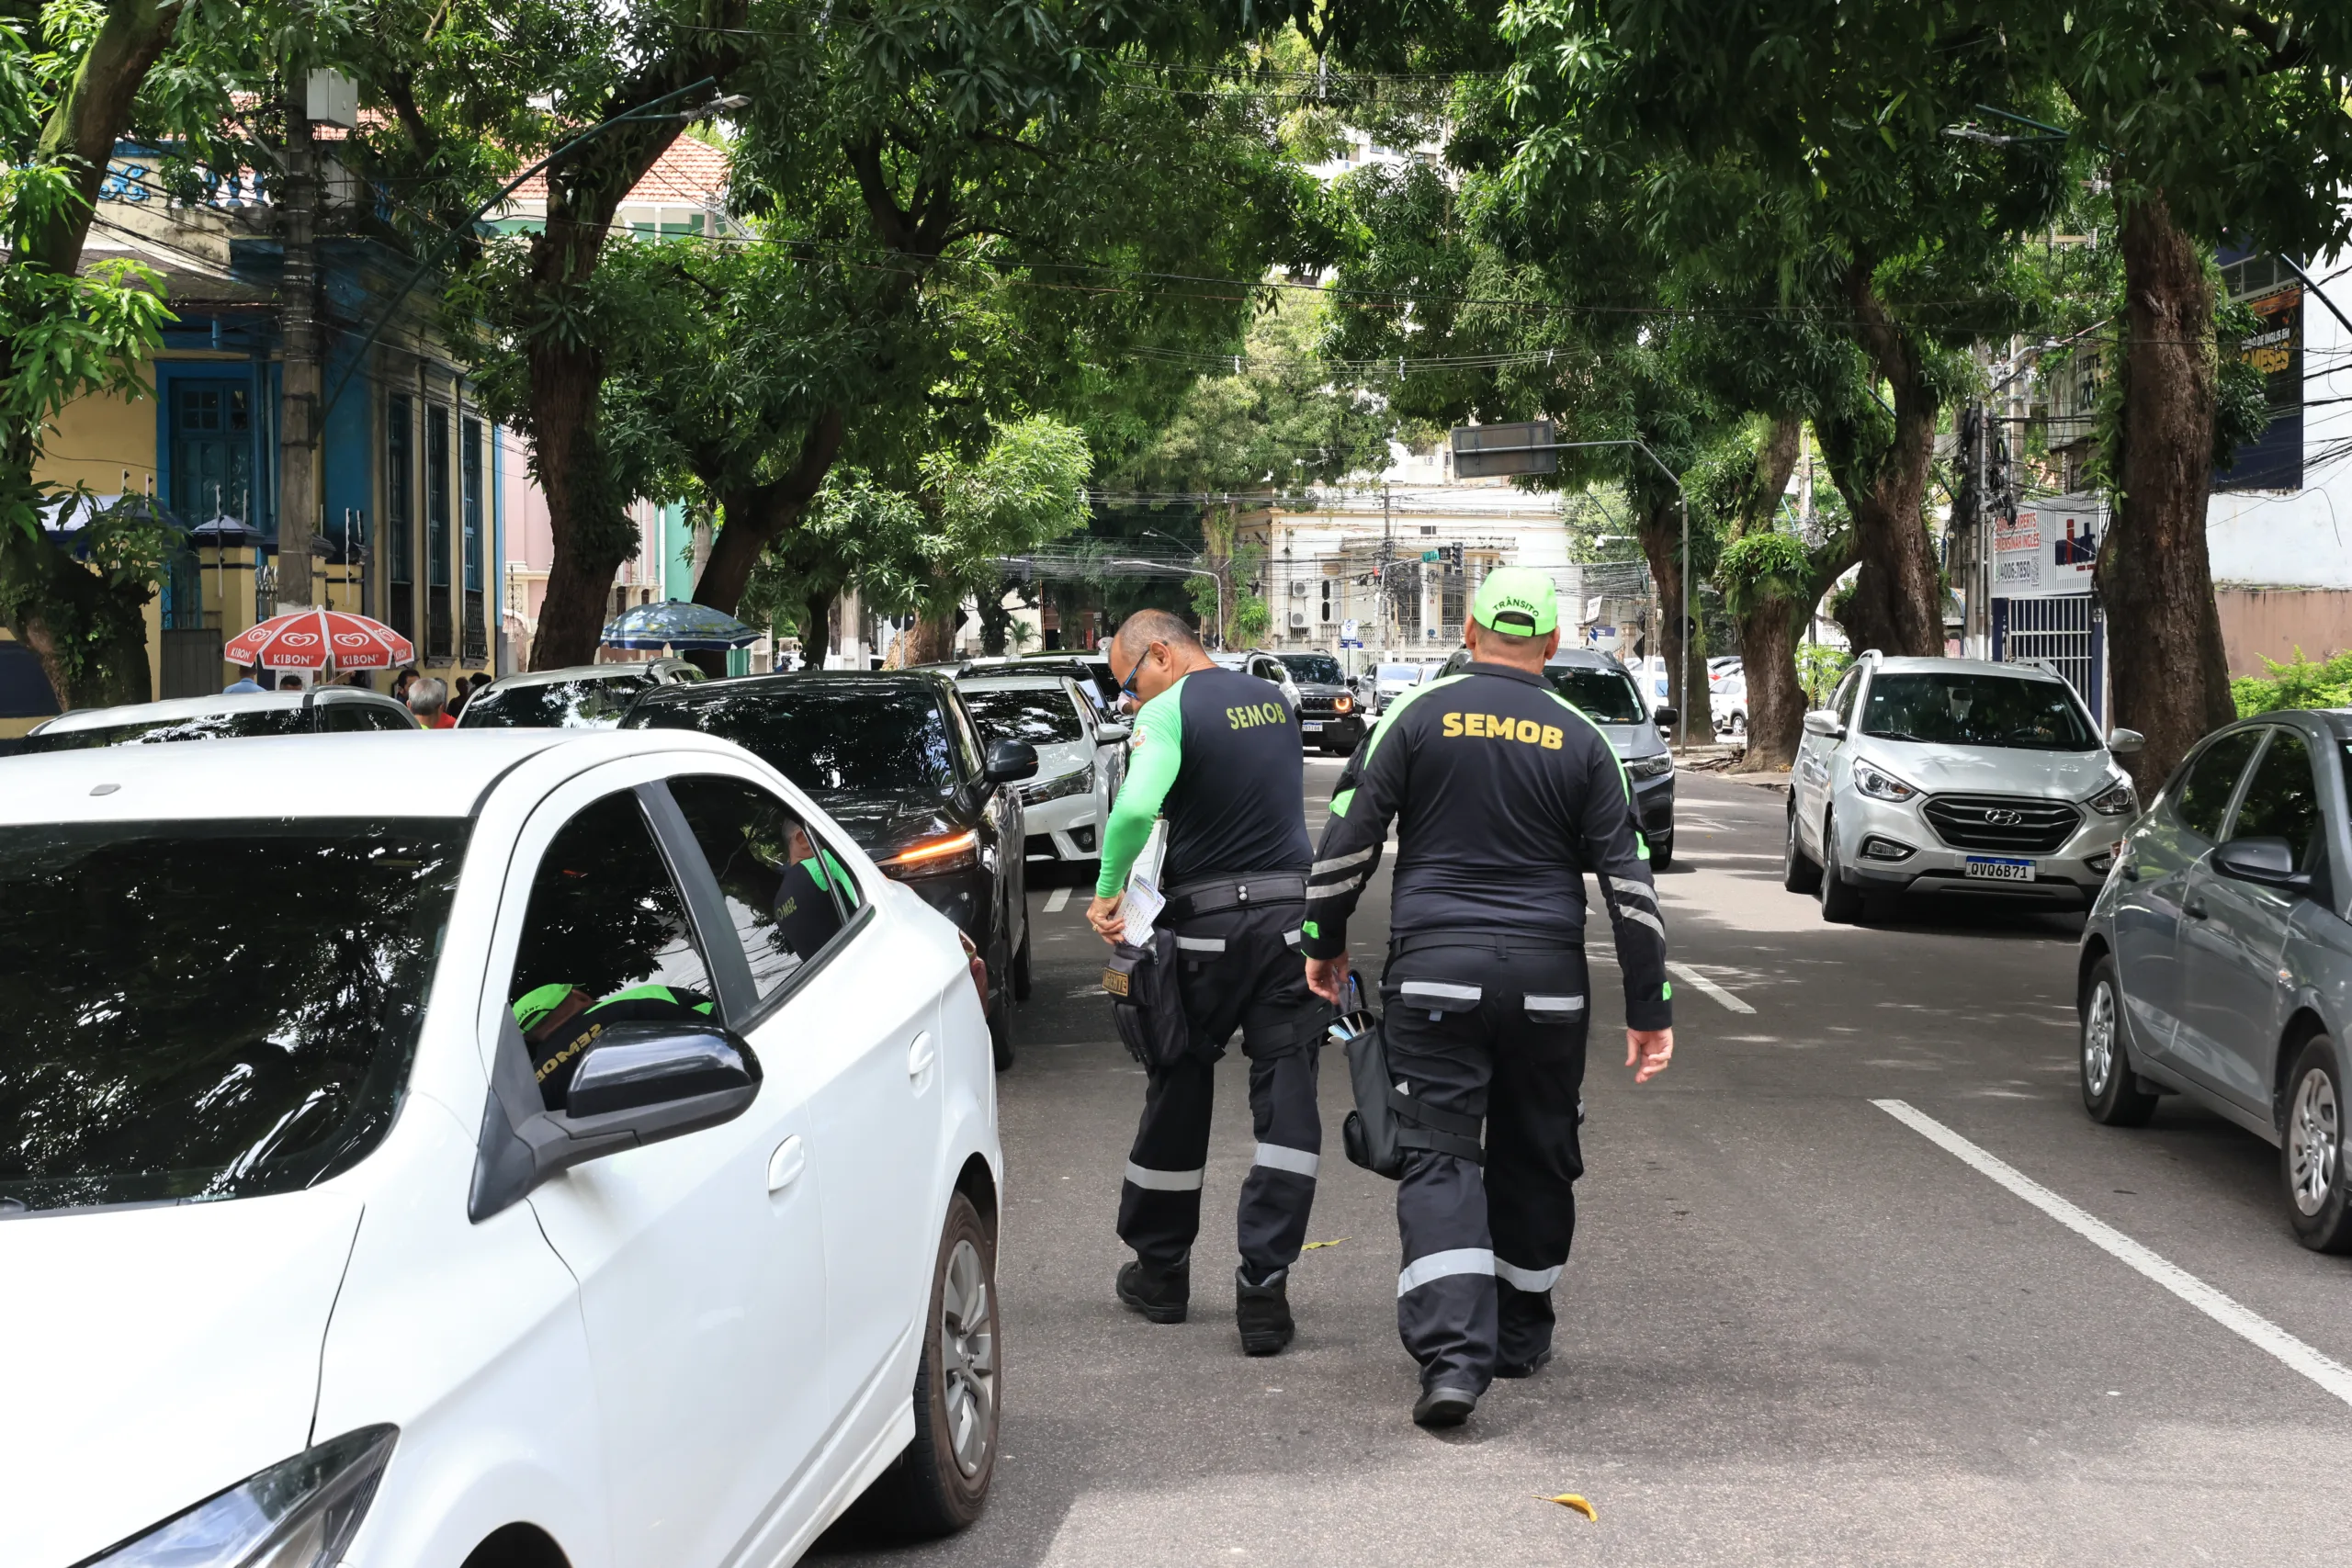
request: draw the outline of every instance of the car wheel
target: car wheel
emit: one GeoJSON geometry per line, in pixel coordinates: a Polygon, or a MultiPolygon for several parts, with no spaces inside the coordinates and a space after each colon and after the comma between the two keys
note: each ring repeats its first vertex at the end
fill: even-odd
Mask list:
{"type": "Polygon", "coordinates": [[[1864,899],[1860,890],[1847,881],[1838,857],[1833,818],[1826,817],[1823,833],[1824,854],[1819,880],[1819,894],[1822,916],[1827,923],[1853,924],[1862,915],[1864,899]]]}
{"type": "Polygon", "coordinates": [[[1025,923],[1021,945],[1014,955],[1012,976],[1012,993],[1015,1001],[1026,1001],[1031,998],[1033,988],[1032,945],[1032,931],[1025,923]]]}
{"type": "Polygon", "coordinates": [[[912,1396],[916,1435],[888,1470],[879,1476],[860,1504],[860,1512],[874,1525],[908,1537],[933,1538],[959,1531],[977,1520],[987,1501],[999,1444],[1001,1371],[994,1244],[971,1201],[960,1191],[951,1199],[930,1292],[924,1342],[912,1396]]]}
{"type": "Polygon", "coordinates": [[[1735,713],[1730,720],[1730,735],[1736,740],[1744,742],[1747,733],[1747,721],[1744,714],[1735,713]]]}
{"type": "Polygon", "coordinates": [[[1672,862],[1672,842],[1670,839],[1648,840],[1649,850],[1649,864],[1654,874],[1668,868],[1672,862]]]}
{"type": "Polygon", "coordinates": [[[1012,1029],[1013,1012],[1009,996],[1000,994],[992,1001],[988,1017],[994,1067],[1000,1073],[1009,1069],[1013,1064],[1015,1057],[1015,1043],[1012,1029]]]}
{"type": "Polygon", "coordinates": [[[2116,966],[2111,957],[2102,956],[2093,966],[2078,999],[2081,1090],[2086,1110],[2094,1121],[2107,1125],[2137,1127],[2148,1123],[2160,1098],[2142,1088],[2132,1066],[2125,1037],[2125,1022],[2116,966]]]}
{"type": "Polygon", "coordinates": [[[1812,895],[1817,891],[1820,882],[1820,869],[1802,850],[1795,807],[1792,801],[1787,813],[1784,855],[1783,886],[1785,890],[1802,895],[1812,895]]]}
{"type": "Polygon", "coordinates": [[[2343,1073],[2337,1052],[2329,1037],[2318,1034],[2305,1043],[2290,1074],[2287,1117],[2281,1145],[2281,1168],[2289,1200],[2289,1216],[2300,1241],[2310,1249],[2329,1253],[2352,1252],[2352,1194],[2347,1188],[2343,1136],[2346,1102],[2343,1073]]]}

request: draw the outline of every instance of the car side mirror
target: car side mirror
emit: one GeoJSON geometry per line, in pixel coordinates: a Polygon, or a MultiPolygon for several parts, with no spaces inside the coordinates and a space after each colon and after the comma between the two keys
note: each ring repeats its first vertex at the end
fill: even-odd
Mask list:
{"type": "Polygon", "coordinates": [[[715,1022],[639,1021],[614,1023],[596,1034],[579,1059],[560,1109],[547,1108],[522,1033],[509,1019],[496,1045],[491,1091],[478,1138],[477,1161],[469,1206],[469,1218],[478,1224],[518,1201],[544,1180],[575,1165],[724,1123],[741,1114],[757,1096],[763,1073],[748,1043],[715,1022]]]}
{"type": "Polygon", "coordinates": [[[1806,712],[1803,718],[1803,728],[1808,734],[1829,739],[1841,739],[1847,731],[1834,709],[1817,709],[1806,712]]]}
{"type": "Polygon", "coordinates": [[[2145,745],[2144,736],[2137,730],[2124,728],[2116,728],[2108,734],[2106,744],[2108,750],[2113,754],[2126,755],[2139,752],[2145,745]]]}
{"type": "Polygon", "coordinates": [[[1669,705],[1657,708],[1652,712],[1655,725],[1661,729],[1671,728],[1679,718],[1679,710],[1669,705]]]}
{"type": "Polygon", "coordinates": [[[2283,837],[2256,837],[2230,840],[2216,848],[2211,857],[2214,869],[2233,879],[2301,894],[2309,893],[2312,885],[2312,874],[2295,870],[2293,849],[2283,837]]]}
{"type": "Polygon", "coordinates": [[[1107,744],[1123,743],[1129,739],[1131,735],[1131,727],[1124,723],[1104,722],[1097,725],[1096,737],[1099,743],[1107,744]]]}
{"type": "Polygon", "coordinates": [[[988,750],[982,774],[984,781],[991,785],[1013,783],[1035,777],[1038,768],[1037,753],[1034,746],[1026,742],[1008,739],[995,741],[988,750]]]}

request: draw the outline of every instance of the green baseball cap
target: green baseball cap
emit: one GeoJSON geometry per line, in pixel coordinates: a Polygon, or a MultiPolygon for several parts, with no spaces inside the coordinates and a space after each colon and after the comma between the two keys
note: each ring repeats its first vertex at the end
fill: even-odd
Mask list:
{"type": "Polygon", "coordinates": [[[1472,618],[1482,626],[1510,635],[1544,636],[1556,629],[1558,622],[1555,585],[1548,575],[1527,568],[1504,566],[1492,570],[1482,581],[1472,605],[1472,618]]]}
{"type": "Polygon", "coordinates": [[[539,987],[515,999],[512,1010],[518,1026],[527,1032],[554,1012],[570,995],[573,988],[570,982],[559,982],[539,987]]]}

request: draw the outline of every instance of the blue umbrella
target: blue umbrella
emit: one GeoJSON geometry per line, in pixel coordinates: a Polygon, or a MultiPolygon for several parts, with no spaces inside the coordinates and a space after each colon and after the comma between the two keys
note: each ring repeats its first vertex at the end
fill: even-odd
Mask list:
{"type": "Polygon", "coordinates": [[[764,634],[716,609],[687,602],[668,601],[638,605],[605,625],[602,637],[603,646],[637,650],[682,649],[720,649],[749,646],[764,634]]]}

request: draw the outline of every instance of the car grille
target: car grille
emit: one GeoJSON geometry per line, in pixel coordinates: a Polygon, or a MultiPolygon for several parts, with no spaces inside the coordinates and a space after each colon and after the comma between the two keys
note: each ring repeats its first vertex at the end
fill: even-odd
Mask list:
{"type": "Polygon", "coordinates": [[[1338,716],[1334,698],[1310,695],[1303,695],[1298,705],[1299,716],[1304,719],[1329,719],[1338,716]]]}
{"type": "Polygon", "coordinates": [[[1931,797],[1922,813],[1946,844],[1958,849],[2012,853],[2049,853],[2057,850],[2077,830],[2083,819],[2080,812],[2070,804],[2027,797],[1963,795],[1931,797]]]}

